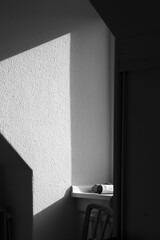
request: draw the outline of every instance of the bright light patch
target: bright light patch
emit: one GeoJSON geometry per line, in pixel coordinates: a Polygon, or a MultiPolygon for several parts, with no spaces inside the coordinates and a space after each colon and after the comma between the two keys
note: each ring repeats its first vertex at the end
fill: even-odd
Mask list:
{"type": "Polygon", "coordinates": [[[5,60],[0,63],[0,126],[0,130],[24,160],[33,170],[33,196],[34,214],[38,213],[64,196],[66,189],[71,186],[71,136],[70,103],[70,33],[61,37],[5,60]]]}

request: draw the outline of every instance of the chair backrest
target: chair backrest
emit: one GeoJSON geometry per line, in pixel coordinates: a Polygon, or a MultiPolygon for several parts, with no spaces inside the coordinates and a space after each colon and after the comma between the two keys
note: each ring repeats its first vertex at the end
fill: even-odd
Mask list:
{"type": "Polygon", "coordinates": [[[98,240],[109,239],[112,237],[113,229],[113,210],[109,207],[105,206],[107,207],[97,204],[89,204],[86,209],[85,215],[84,218],[82,233],[82,240],[98,240]]]}

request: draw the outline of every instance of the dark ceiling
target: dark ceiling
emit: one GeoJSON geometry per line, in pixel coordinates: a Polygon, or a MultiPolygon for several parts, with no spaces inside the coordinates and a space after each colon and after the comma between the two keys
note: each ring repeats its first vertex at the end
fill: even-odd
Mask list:
{"type": "Polygon", "coordinates": [[[126,37],[134,35],[153,33],[156,33],[160,31],[160,2],[154,0],[150,1],[142,0],[90,0],[91,3],[100,15],[111,31],[115,37],[126,37]]]}

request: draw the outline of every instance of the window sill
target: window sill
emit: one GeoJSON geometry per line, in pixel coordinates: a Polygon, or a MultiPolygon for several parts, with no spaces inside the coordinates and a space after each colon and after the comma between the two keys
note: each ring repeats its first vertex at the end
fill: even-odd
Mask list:
{"type": "Polygon", "coordinates": [[[71,195],[73,198],[78,198],[89,199],[104,200],[110,200],[110,198],[114,195],[112,194],[99,194],[91,192],[91,186],[72,186],[72,190],[71,195]]]}

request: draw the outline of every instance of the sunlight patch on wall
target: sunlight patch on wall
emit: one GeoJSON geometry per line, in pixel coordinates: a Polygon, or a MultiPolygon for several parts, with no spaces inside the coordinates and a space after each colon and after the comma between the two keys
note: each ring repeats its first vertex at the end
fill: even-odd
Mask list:
{"type": "Polygon", "coordinates": [[[38,213],[64,196],[65,192],[71,185],[71,149],[70,104],[70,33],[66,35],[5,60],[0,63],[0,131],[6,138],[29,166],[33,169],[33,198],[34,214],[38,213]]]}

